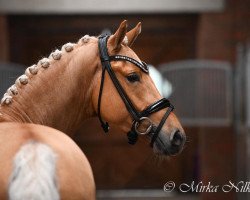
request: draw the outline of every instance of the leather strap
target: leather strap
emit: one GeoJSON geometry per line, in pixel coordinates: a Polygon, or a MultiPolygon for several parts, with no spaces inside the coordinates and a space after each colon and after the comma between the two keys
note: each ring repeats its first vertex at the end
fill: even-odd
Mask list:
{"type": "Polygon", "coordinates": [[[149,73],[149,71],[148,67],[146,63],[142,61],[141,63],[134,59],[126,56],[120,55],[113,55],[115,56],[110,56],[110,61],[116,61],[121,60],[125,61],[124,60],[129,62],[135,65],[140,68],[140,69],[146,73],[149,73]]]}
{"type": "Polygon", "coordinates": [[[161,121],[154,132],[154,136],[153,134],[150,144],[151,147],[153,147],[153,145],[157,138],[160,132],[160,131],[162,128],[166,120],[170,114],[174,109],[174,108],[170,103],[170,106],[167,111],[164,115],[161,121]]]}
{"type": "Polygon", "coordinates": [[[103,89],[104,84],[105,72],[105,68],[102,64],[102,71],[101,82],[99,91],[98,102],[98,118],[105,133],[108,133],[110,127],[109,126],[108,122],[104,122],[102,119],[101,114],[101,100],[103,89]]]}
{"type": "Polygon", "coordinates": [[[165,99],[167,98],[163,98],[159,100],[149,106],[144,110],[140,113],[141,118],[142,117],[146,117],[152,114],[153,113],[158,112],[158,111],[168,107],[171,105],[169,101],[170,100],[165,99]]]}

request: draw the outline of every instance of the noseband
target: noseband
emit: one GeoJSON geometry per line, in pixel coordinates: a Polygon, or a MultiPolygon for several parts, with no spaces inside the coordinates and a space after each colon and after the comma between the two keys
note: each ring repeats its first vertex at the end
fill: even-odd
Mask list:
{"type": "Polygon", "coordinates": [[[107,41],[109,37],[108,35],[98,37],[99,52],[102,65],[102,74],[101,79],[100,90],[98,100],[98,117],[100,122],[103,129],[106,134],[109,130],[109,124],[103,121],[100,113],[101,107],[101,100],[104,83],[105,73],[107,71],[112,81],[123,101],[127,109],[134,121],[133,121],[131,129],[128,133],[128,140],[129,144],[135,144],[138,138],[138,135],[152,134],[150,145],[152,147],[160,132],[166,120],[172,111],[173,111],[174,107],[165,97],[155,102],[142,111],[140,112],[137,111],[126,93],[120,83],[111,67],[110,61],[127,61],[135,65],[140,68],[143,72],[148,73],[148,67],[146,63],[142,62],[142,63],[132,58],[126,56],[120,55],[109,56],[107,48],[107,41]],[[162,118],[158,126],[154,126],[152,121],[148,117],[152,114],[161,110],[165,108],[168,108],[166,112],[162,118]],[[140,132],[138,129],[139,125],[144,121],[148,121],[150,124],[145,132],[140,132]]]}

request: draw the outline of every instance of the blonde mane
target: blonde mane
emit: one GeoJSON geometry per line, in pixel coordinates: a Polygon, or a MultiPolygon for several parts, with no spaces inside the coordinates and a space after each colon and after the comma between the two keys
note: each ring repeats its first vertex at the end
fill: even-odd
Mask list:
{"type": "Polygon", "coordinates": [[[21,88],[21,86],[28,84],[30,78],[36,75],[41,68],[46,69],[50,67],[51,67],[52,63],[50,62],[55,61],[59,61],[63,55],[70,52],[74,50],[76,44],[80,44],[80,45],[88,43],[90,39],[90,35],[85,35],[85,36],[80,39],[79,39],[77,43],[68,43],[64,44],[61,48],[61,50],[57,49],[50,54],[48,58],[45,57],[38,61],[38,63],[31,66],[26,69],[24,74],[18,77],[13,85],[10,88],[9,87],[1,100],[1,106],[3,105],[7,105],[11,104],[13,100],[13,96],[14,96],[18,95],[19,91],[21,88]]]}

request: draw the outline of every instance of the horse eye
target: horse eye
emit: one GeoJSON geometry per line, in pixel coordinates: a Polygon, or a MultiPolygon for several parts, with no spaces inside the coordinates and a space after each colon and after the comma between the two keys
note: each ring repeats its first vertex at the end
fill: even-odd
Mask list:
{"type": "Polygon", "coordinates": [[[132,83],[135,82],[140,81],[140,78],[138,74],[134,73],[130,74],[126,77],[128,81],[132,83]]]}

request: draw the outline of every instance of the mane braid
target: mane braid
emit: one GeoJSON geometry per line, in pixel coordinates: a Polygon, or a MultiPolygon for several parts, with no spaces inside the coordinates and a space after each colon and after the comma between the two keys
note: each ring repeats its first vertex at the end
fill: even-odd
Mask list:
{"type": "MultiPolygon", "coordinates": [[[[38,61],[38,63],[31,66],[26,69],[24,74],[20,76],[16,79],[15,84],[8,88],[6,92],[1,100],[1,102],[0,106],[7,105],[11,104],[13,100],[13,96],[19,95],[18,94],[18,88],[19,90],[21,86],[28,84],[29,80],[31,77],[36,75],[41,67],[45,69],[49,68],[51,65],[51,61],[59,61],[63,55],[64,53],[68,53],[74,50],[76,43],[66,43],[61,48],[61,50],[56,49],[55,51],[50,54],[48,58],[45,57],[38,61]]],[[[89,35],[85,35],[85,36],[78,40],[77,44],[78,44],[82,45],[88,43],[91,37],[89,35]]]]}

